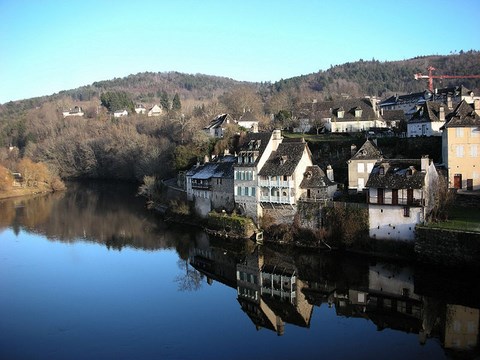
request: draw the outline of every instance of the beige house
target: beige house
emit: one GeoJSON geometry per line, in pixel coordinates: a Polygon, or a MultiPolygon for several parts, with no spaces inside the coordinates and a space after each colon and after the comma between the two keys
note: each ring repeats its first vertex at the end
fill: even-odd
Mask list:
{"type": "Polygon", "coordinates": [[[155,104],[154,106],[150,108],[147,114],[147,116],[151,117],[152,116],[161,116],[163,112],[162,108],[159,106],[155,104]]]}
{"type": "Polygon", "coordinates": [[[480,100],[475,100],[473,106],[464,101],[459,104],[453,112],[448,115],[445,126],[443,127],[442,142],[442,149],[443,163],[447,166],[449,186],[457,189],[480,190],[480,100]]]}
{"type": "Polygon", "coordinates": [[[376,162],[383,159],[382,152],[372,140],[367,140],[357,152],[356,146],[352,145],[351,151],[352,155],[351,159],[347,161],[348,165],[348,188],[350,192],[360,192],[363,190],[371,172],[376,162]]]}

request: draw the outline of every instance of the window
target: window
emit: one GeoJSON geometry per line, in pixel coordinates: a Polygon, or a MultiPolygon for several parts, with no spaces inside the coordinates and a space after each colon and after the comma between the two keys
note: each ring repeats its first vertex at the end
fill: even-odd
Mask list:
{"type": "Polygon", "coordinates": [[[251,194],[252,196],[256,196],[256,189],[257,188],[253,187],[250,189],[252,190],[251,194]]]}
{"type": "Polygon", "coordinates": [[[477,157],[478,155],[477,145],[476,144],[472,144],[471,146],[470,144],[470,156],[473,157],[477,157]]]}
{"type": "Polygon", "coordinates": [[[460,145],[456,146],[456,156],[459,157],[463,157],[464,155],[464,149],[463,145],[460,145]]]}
{"type": "Polygon", "coordinates": [[[357,171],[358,173],[362,173],[366,170],[365,169],[364,163],[358,163],[357,166],[357,171]]]}
{"type": "Polygon", "coordinates": [[[382,166],[380,167],[379,168],[379,175],[384,175],[385,174],[385,170],[383,166],[382,166]]]}
{"type": "Polygon", "coordinates": [[[392,204],[394,205],[398,205],[398,189],[392,189],[392,204]]]}
{"type": "Polygon", "coordinates": [[[410,207],[404,207],[404,217],[410,217],[410,207]]]}
{"type": "Polygon", "coordinates": [[[461,137],[465,136],[463,134],[463,128],[456,128],[456,137],[459,138],[457,137],[461,137]]]}
{"type": "Polygon", "coordinates": [[[382,188],[378,188],[377,191],[377,203],[380,204],[384,204],[384,189],[382,188]]]}

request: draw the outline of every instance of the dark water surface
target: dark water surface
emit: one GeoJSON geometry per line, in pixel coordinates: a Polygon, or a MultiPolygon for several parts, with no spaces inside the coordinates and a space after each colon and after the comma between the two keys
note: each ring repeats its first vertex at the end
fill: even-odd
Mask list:
{"type": "Polygon", "coordinates": [[[135,197],[132,186],[99,183],[90,185],[70,184],[68,192],[27,199],[15,199],[0,202],[0,359],[292,359],[296,358],[361,359],[433,359],[478,357],[480,302],[480,282],[476,274],[330,253],[294,252],[266,247],[259,248],[248,242],[228,242],[211,239],[203,232],[181,226],[166,225],[152,213],[145,210],[143,200],[135,197]]]}

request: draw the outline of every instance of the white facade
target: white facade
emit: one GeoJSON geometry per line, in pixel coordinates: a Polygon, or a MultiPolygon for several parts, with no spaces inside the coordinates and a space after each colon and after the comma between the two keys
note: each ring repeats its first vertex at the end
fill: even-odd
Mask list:
{"type": "Polygon", "coordinates": [[[442,136],[442,131],[439,129],[446,123],[441,121],[431,122],[426,121],[424,122],[407,123],[407,137],[436,136],[442,136]]]}
{"type": "Polygon", "coordinates": [[[115,118],[123,117],[128,115],[128,114],[127,110],[117,110],[119,111],[115,111],[113,115],[114,115],[115,118]]]}
{"type": "Polygon", "coordinates": [[[389,240],[394,240],[413,241],[415,238],[415,226],[423,221],[423,208],[419,207],[396,206],[388,205],[378,205],[370,204],[369,207],[369,236],[373,238],[389,240]]]}
{"type": "Polygon", "coordinates": [[[147,116],[151,117],[152,116],[158,116],[162,115],[163,111],[161,107],[155,104],[148,112],[147,116]]]}

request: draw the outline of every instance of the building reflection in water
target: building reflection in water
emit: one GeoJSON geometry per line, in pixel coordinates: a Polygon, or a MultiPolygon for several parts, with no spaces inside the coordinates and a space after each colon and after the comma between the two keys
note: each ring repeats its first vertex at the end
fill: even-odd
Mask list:
{"type": "MultiPolygon", "coordinates": [[[[432,291],[426,280],[415,282],[416,271],[421,273],[417,277],[424,277],[423,270],[404,265],[376,262],[331,254],[296,254],[288,256],[264,246],[260,248],[249,242],[234,244],[212,240],[212,244],[190,249],[190,264],[205,275],[209,283],[215,280],[237,290],[237,299],[242,309],[258,329],[264,328],[274,331],[279,335],[285,334],[285,323],[308,328],[315,306],[334,306],[338,316],[363,318],[373,322],[378,330],[389,329],[418,334],[419,343],[424,344],[428,338],[439,338],[447,351],[467,351],[478,354],[479,340],[480,312],[478,308],[478,296],[452,298],[452,290],[448,288],[458,280],[454,276],[444,281],[443,288],[432,291]],[[431,296],[431,292],[448,295],[446,298],[431,296]]],[[[475,289],[474,294],[478,294],[480,289],[475,289]]]]}

